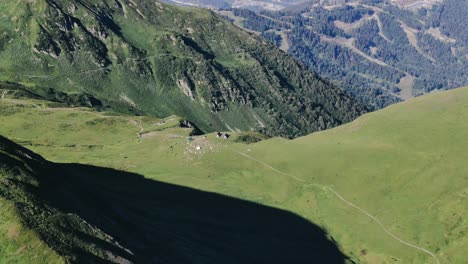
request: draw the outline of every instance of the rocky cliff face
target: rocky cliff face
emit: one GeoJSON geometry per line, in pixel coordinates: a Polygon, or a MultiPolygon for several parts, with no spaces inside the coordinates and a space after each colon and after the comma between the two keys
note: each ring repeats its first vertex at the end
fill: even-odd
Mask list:
{"type": "Polygon", "coordinates": [[[284,53],[260,38],[240,30],[210,11],[175,7],[155,1],[141,0],[126,1],[120,0],[70,0],[64,1],[39,0],[16,3],[0,3],[2,21],[1,30],[4,41],[0,41],[0,59],[3,63],[1,79],[23,84],[33,90],[55,89],[61,92],[90,94],[117,110],[136,112],[159,116],[177,114],[193,122],[204,131],[225,130],[258,130],[270,135],[293,137],[328,128],[350,121],[366,110],[337,88],[324,81],[284,53]]]}

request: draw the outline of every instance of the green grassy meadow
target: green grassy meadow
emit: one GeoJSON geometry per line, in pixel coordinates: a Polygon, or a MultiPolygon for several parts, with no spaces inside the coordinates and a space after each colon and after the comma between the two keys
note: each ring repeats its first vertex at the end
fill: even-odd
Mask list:
{"type": "Polygon", "coordinates": [[[4,199],[0,199],[0,258],[3,263],[9,263],[13,264],[20,263],[49,263],[54,264],[63,263],[62,259],[57,254],[41,241],[37,234],[21,225],[21,220],[17,214],[16,209],[12,203],[4,199]]]}
{"type": "MultiPolygon", "coordinates": [[[[178,127],[179,119],[174,116],[163,119],[118,115],[81,108],[63,108],[54,103],[29,99],[20,100],[7,97],[0,101],[0,134],[30,149],[51,161],[59,163],[77,163],[110,168],[142,175],[147,179],[225,195],[293,212],[324,228],[339,245],[342,252],[358,263],[438,263],[463,263],[468,257],[466,250],[468,243],[468,168],[466,164],[468,141],[468,87],[457,90],[437,93],[413,99],[364,116],[349,124],[293,140],[274,138],[253,144],[238,143],[235,139],[243,134],[236,132],[230,140],[216,138],[214,134],[189,138],[190,130],[178,127]],[[338,192],[342,197],[370,213],[398,238],[434,253],[437,260],[428,254],[403,244],[391,237],[370,217],[339,199],[331,190],[338,192]]],[[[5,252],[4,240],[7,227],[0,226],[0,252],[5,252]]],[[[17,263],[26,263],[31,256],[20,256],[17,263]]],[[[39,257],[46,259],[54,253],[45,253],[39,257]]]]}

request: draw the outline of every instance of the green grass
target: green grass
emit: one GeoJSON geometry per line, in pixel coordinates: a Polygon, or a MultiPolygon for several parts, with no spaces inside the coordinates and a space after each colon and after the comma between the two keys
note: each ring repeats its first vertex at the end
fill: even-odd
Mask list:
{"type": "Polygon", "coordinates": [[[157,118],[109,115],[82,108],[46,108],[47,103],[30,100],[0,102],[0,134],[18,142],[54,162],[88,164],[141,174],[147,179],[213,192],[291,211],[325,228],[339,244],[342,251],[356,261],[364,263],[434,263],[430,256],[398,242],[387,234],[369,217],[338,199],[327,187],[339,192],[346,199],[366,210],[381,221],[389,231],[406,241],[434,252],[441,263],[463,263],[468,256],[465,249],[468,245],[467,227],[468,169],[466,165],[468,142],[468,102],[468,87],[417,98],[362,117],[346,125],[293,140],[275,138],[252,144],[236,143],[236,132],[231,140],[218,139],[212,134],[196,137],[191,141],[186,140],[190,130],[178,128],[174,123],[175,117],[168,118],[164,124],[157,118]],[[261,163],[242,156],[238,152],[244,153],[292,176],[282,174],[261,163]],[[146,135],[142,138],[137,137],[140,121],[146,135]],[[33,105],[42,105],[41,110],[33,105]]]}
{"type": "MultiPolygon", "coordinates": [[[[126,171],[131,169],[113,164],[118,170],[74,163],[50,164],[35,155],[0,136],[0,194],[15,204],[25,225],[38,234],[69,263],[92,263],[107,260],[130,260],[135,263],[150,263],[156,258],[173,263],[187,262],[204,263],[286,262],[309,262],[313,260],[324,260],[334,263],[344,263],[344,256],[321,228],[298,216],[286,211],[221,195],[157,181],[155,177],[149,179],[137,174],[126,171]]],[[[106,133],[113,126],[123,126],[122,119],[135,126],[154,125],[154,119],[133,120],[122,116],[102,117],[89,120],[87,115],[97,115],[84,109],[74,109],[84,117],[76,120],[96,129],[96,134],[106,133]]],[[[81,141],[82,145],[64,145],[60,142],[34,143],[28,140],[22,143],[33,148],[48,148],[55,143],[58,147],[78,150],[87,149],[88,158],[83,157],[82,161],[97,163],[92,157],[103,148],[81,141]]],[[[167,172],[162,162],[169,162],[170,158],[161,156],[156,145],[147,145],[145,162],[152,160],[152,174],[162,174],[167,172]]],[[[173,138],[180,142],[186,143],[188,131],[169,125],[165,130],[149,132],[145,137],[162,137],[173,138]]],[[[192,143],[207,149],[209,144],[204,137],[194,138],[192,143]]],[[[190,176],[189,171],[173,169],[170,173],[174,176],[190,176]]],[[[145,138],[139,140],[134,133],[118,133],[136,138],[141,145],[146,144],[145,138]]],[[[128,157],[125,149],[121,149],[122,158],[136,161],[136,157],[128,157]]],[[[196,156],[194,146],[185,154],[196,156]]],[[[41,254],[33,248],[29,253],[34,256],[41,254]]],[[[177,146],[168,150],[174,154],[179,150],[177,146]]],[[[167,146],[162,139],[154,143],[167,146]]],[[[54,108],[54,112],[71,110],[54,108]]],[[[38,101],[29,101],[34,108],[38,101]]],[[[170,117],[166,123],[170,123],[176,117],[170,117]]],[[[8,246],[10,241],[1,240],[8,246]]],[[[20,101],[9,101],[16,105],[20,101]]],[[[25,263],[42,263],[33,261],[25,263]]],[[[19,225],[20,218],[15,223],[19,225]]]]}
{"type": "Polygon", "coordinates": [[[39,0],[0,3],[0,81],[21,84],[23,88],[50,99],[50,90],[75,95],[89,95],[101,101],[104,106],[121,113],[131,112],[159,117],[175,114],[195,123],[200,130],[208,132],[230,128],[244,130],[260,130],[255,116],[262,116],[264,133],[294,137],[350,121],[366,111],[366,107],[353,100],[340,89],[324,82],[290,57],[259,37],[248,34],[209,10],[181,8],[151,0],[144,0],[136,4],[124,1],[92,0],[83,1],[71,0],[54,2],[39,0]],[[309,122],[321,116],[325,122],[309,122]]]}
{"type": "MultiPolygon", "coordinates": [[[[442,263],[463,263],[467,253],[462,249],[467,246],[467,214],[468,168],[466,164],[468,141],[466,134],[468,125],[465,121],[468,117],[468,88],[449,92],[444,92],[415,99],[408,102],[389,107],[382,111],[366,115],[351,123],[332,130],[314,134],[289,142],[279,140],[265,141],[252,147],[251,156],[259,158],[281,170],[306,179],[306,183],[314,183],[332,187],[349,200],[366,209],[383,222],[387,228],[405,240],[423,247],[437,253],[442,263]]],[[[328,193],[330,200],[316,217],[322,218],[332,234],[341,234],[334,236],[343,246],[347,245],[354,252],[373,247],[369,252],[382,256],[392,256],[404,263],[412,262],[421,263],[429,262],[425,255],[405,246],[401,245],[377,228],[371,231],[376,226],[360,213],[345,207],[334,197],[328,193]],[[333,216],[339,213],[337,209],[348,211],[348,216],[343,218],[333,216]]],[[[303,211],[302,215],[307,214],[316,219],[313,214],[303,211]]]]}
{"type": "Polygon", "coordinates": [[[21,224],[21,219],[17,214],[15,207],[12,203],[4,199],[0,198],[0,260],[4,263],[14,264],[17,263],[49,263],[54,264],[63,263],[60,257],[52,250],[40,240],[37,234],[25,228],[21,224]]]}

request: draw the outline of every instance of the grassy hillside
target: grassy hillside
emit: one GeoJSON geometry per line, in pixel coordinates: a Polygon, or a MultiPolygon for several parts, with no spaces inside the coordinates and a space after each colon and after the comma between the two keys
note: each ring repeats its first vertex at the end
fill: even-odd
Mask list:
{"type": "MultiPolygon", "coordinates": [[[[341,252],[357,263],[463,263],[466,258],[468,219],[467,197],[468,183],[466,161],[468,104],[468,88],[438,93],[410,100],[364,116],[349,124],[293,140],[274,138],[253,144],[237,143],[238,133],[228,141],[211,135],[188,138],[189,130],[178,127],[174,116],[163,120],[145,117],[117,116],[82,108],[65,108],[35,99],[19,100],[5,97],[0,104],[0,133],[56,162],[68,164],[68,170],[84,172],[83,176],[67,176],[67,183],[78,188],[65,187],[75,196],[53,196],[56,200],[72,201],[85,206],[70,210],[98,227],[104,227],[103,223],[89,216],[97,214],[99,219],[120,219],[109,228],[102,230],[122,246],[139,256],[148,257],[148,251],[134,243],[143,236],[150,245],[157,245],[159,234],[155,222],[162,214],[141,207],[162,208],[163,212],[174,210],[163,227],[172,230],[186,230],[179,233],[163,234],[165,238],[176,234],[183,241],[196,241],[196,237],[188,235],[194,226],[177,220],[187,208],[196,207],[188,214],[196,216],[198,211],[209,219],[218,219],[221,214],[230,226],[249,224],[250,211],[217,210],[200,205],[211,199],[204,200],[177,194],[180,187],[169,188],[170,192],[153,192],[168,184],[190,187],[204,192],[213,192],[292,212],[323,228],[338,244],[341,252]],[[95,208],[84,197],[95,197],[105,201],[106,206],[95,208]],[[129,223],[136,223],[143,228],[129,233],[125,226],[129,223]],[[178,212],[170,202],[178,203],[184,209],[178,212]],[[168,202],[169,208],[160,203],[150,202],[161,199],[168,202]]],[[[258,239],[281,232],[290,233],[295,224],[279,224],[273,228],[263,227],[258,239]]],[[[266,213],[252,224],[260,226],[271,223],[271,215],[266,213]]],[[[321,230],[317,236],[322,245],[328,245],[321,230]]],[[[204,241],[201,246],[211,249],[219,245],[204,241]]],[[[295,242],[303,227],[298,221],[299,228],[291,240],[295,242]]],[[[274,252],[279,249],[270,246],[262,252],[274,252]]],[[[228,208],[222,198],[218,206],[228,208]]],[[[256,249],[259,244],[255,241],[249,248],[256,249]]],[[[220,259],[207,253],[206,259],[220,259]]],[[[175,242],[174,249],[186,248],[175,242]]],[[[291,249],[285,251],[294,255],[299,254],[291,249]]],[[[231,252],[230,256],[244,257],[231,252]]],[[[307,242],[303,252],[307,252],[307,242]]]]}
{"type": "MultiPolygon", "coordinates": [[[[166,183],[127,171],[125,167],[120,170],[74,163],[50,163],[34,153],[0,136],[0,208],[2,223],[0,227],[0,260],[10,263],[112,263],[265,263],[291,261],[301,263],[320,260],[329,263],[346,263],[348,259],[328,236],[324,230],[303,218],[286,211],[222,195],[166,183]],[[48,246],[61,256],[51,251],[48,246]]],[[[152,132],[140,136],[161,136],[186,141],[185,136],[189,131],[174,127],[170,117],[164,125],[158,120],[147,118],[135,119],[123,116],[109,116],[83,109],[41,108],[47,112],[30,112],[30,114],[48,115],[55,120],[70,120],[68,124],[59,122],[64,134],[63,139],[70,139],[66,130],[81,129],[89,131],[80,133],[81,140],[75,141],[78,145],[66,144],[66,140],[44,143],[40,140],[22,141],[23,144],[41,148],[74,150],[87,156],[85,163],[91,163],[100,150],[119,146],[143,145],[136,142],[135,126],[146,125],[152,132]],[[104,145],[97,144],[100,132],[107,138],[104,145]],[[112,139],[111,134],[118,135],[112,139]]],[[[2,105],[2,116],[9,116],[10,110],[15,108],[15,113],[21,115],[34,108],[46,106],[47,101],[9,101],[2,105]]],[[[157,155],[157,149],[151,149],[156,145],[163,145],[167,151],[167,141],[157,140],[146,151],[154,154],[147,157],[154,159],[152,172],[162,172],[168,169],[158,162],[171,161],[166,157],[157,155]]],[[[128,157],[125,152],[116,149],[110,155],[99,158],[106,162],[118,162],[107,158],[120,153],[120,159],[136,161],[135,157],[128,157]]],[[[171,170],[171,176],[185,175],[187,171],[171,170]]],[[[46,133],[46,127],[36,127],[39,134],[46,133]]],[[[180,162],[172,160],[173,166],[181,166],[180,162]]],[[[8,122],[11,129],[15,122],[8,122]]],[[[53,134],[49,133],[44,139],[53,134]]]]}
{"type": "Polygon", "coordinates": [[[326,188],[330,187],[348,200],[363,208],[379,219],[388,230],[402,239],[435,253],[441,263],[464,263],[466,255],[468,220],[468,184],[466,160],[467,134],[468,125],[465,121],[468,117],[468,88],[452,92],[443,92],[418,98],[363,117],[348,125],[288,142],[281,140],[267,141],[252,147],[249,155],[256,157],[280,170],[304,179],[307,184],[317,184],[315,189],[322,190],[315,197],[325,195],[335,203],[333,207],[324,207],[316,216],[305,208],[300,208],[301,214],[324,219],[325,225],[340,243],[350,244],[357,250],[368,252],[361,257],[372,263],[388,261],[388,255],[404,263],[430,263],[428,255],[401,244],[383,232],[376,223],[357,210],[342,203],[326,188]],[[338,209],[345,215],[336,214],[338,209]],[[369,254],[371,246],[375,251],[369,254]]]}
{"type": "Polygon", "coordinates": [[[352,120],[366,110],[342,91],[307,70],[304,66],[262,39],[239,29],[208,10],[177,7],[151,0],[117,1],[111,0],[70,0],[64,1],[39,0],[17,2],[1,1],[0,9],[0,81],[21,85],[31,92],[44,96],[64,93],[68,96],[94,98],[94,106],[110,107],[117,111],[162,117],[175,114],[191,121],[204,131],[226,130],[261,131],[267,134],[292,137],[332,127],[352,120]]]}
{"type": "Polygon", "coordinates": [[[26,228],[21,223],[21,218],[18,214],[15,206],[12,202],[8,201],[3,198],[0,198],[0,260],[5,263],[63,263],[62,259],[42,241],[39,238],[37,234],[26,228]]]}

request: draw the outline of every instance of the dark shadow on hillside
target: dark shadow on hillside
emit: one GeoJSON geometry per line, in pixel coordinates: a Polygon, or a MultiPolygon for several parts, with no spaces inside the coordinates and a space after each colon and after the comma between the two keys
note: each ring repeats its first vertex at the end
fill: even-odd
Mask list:
{"type": "MultiPolygon", "coordinates": [[[[333,242],[329,240],[323,230],[309,221],[289,212],[221,195],[150,180],[136,174],[109,169],[77,164],[61,164],[51,166],[55,172],[43,173],[40,180],[42,183],[37,194],[49,204],[70,215],[76,214],[92,225],[113,237],[117,244],[108,238],[94,236],[92,229],[79,229],[75,224],[61,224],[62,231],[75,237],[83,244],[92,244],[108,253],[113,262],[124,263],[124,259],[137,263],[344,263],[346,258],[333,242]]],[[[75,261],[79,263],[101,262],[106,264],[111,262],[94,256],[72,245],[66,245],[62,252],[72,251],[76,256],[75,261]]],[[[49,236],[46,240],[50,244],[61,244],[49,236]]]]}

